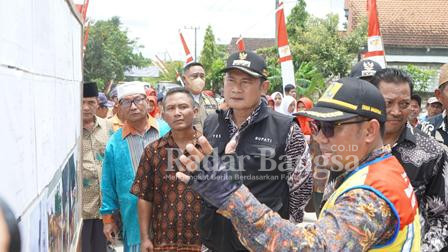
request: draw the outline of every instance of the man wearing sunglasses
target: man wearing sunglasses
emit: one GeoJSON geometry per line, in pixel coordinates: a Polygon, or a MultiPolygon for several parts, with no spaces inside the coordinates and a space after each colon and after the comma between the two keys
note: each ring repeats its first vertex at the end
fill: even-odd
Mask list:
{"type": "Polygon", "coordinates": [[[123,225],[124,241],[124,251],[140,251],[140,233],[137,212],[137,197],[130,193],[130,190],[143,152],[146,145],[154,141],[168,132],[169,128],[164,121],[148,116],[149,106],[143,85],[134,83],[125,83],[117,87],[118,101],[120,105],[120,109],[126,119],[124,126],[115,132],[110,138],[105,151],[105,155],[103,166],[101,187],[102,197],[102,205],[100,211],[103,217],[104,229],[104,233],[107,239],[114,244],[118,234],[117,220],[114,220],[113,214],[120,212],[123,225]]]}
{"type": "Polygon", "coordinates": [[[378,71],[370,82],[377,87],[382,94],[386,102],[387,121],[385,131],[384,143],[392,146],[392,153],[400,162],[403,166],[414,188],[419,204],[420,213],[422,217],[422,251],[439,251],[448,245],[446,239],[448,232],[448,213],[445,183],[448,179],[446,171],[448,160],[447,152],[443,145],[427,135],[418,129],[412,127],[408,121],[409,115],[411,112],[411,99],[413,91],[413,84],[411,78],[402,70],[390,68],[386,68],[378,71]]]}
{"type": "MultiPolygon", "coordinates": [[[[231,220],[244,245],[254,251],[365,251],[369,250],[382,251],[420,251],[420,226],[417,200],[408,178],[400,163],[383,144],[384,124],[386,120],[386,105],[380,92],[371,84],[362,80],[351,78],[344,78],[330,85],[313,109],[298,114],[315,119],[315,128],[316,140],[321,148],[328,167],[339,167],[345,169],[345,173],[338,177],[334,183],[327,188],[325,198],[327,199],[318,220],[313,224],[301,227],[281,218],[269,208],[259,202],[238,179],[238,163],[229,158],[227,162],[217,162],[203,156],[212,154],[213,150],[205,138],[199,139],[201,150],[188,146],[189,157],[181,156],[180,161],[190,169],[192,177],[180,172],[176,176],[188,184],[208,202],[218,208],[217,212],[231,220]],[[195,158],[203,160],[200,164],[195,166],[195,158]],[[216,179],[224,177],[228,179],[216,179]]],[[[229,142],[226,152],[231,158],[235,155],[231,146],[235,143],[229,142]]]]}

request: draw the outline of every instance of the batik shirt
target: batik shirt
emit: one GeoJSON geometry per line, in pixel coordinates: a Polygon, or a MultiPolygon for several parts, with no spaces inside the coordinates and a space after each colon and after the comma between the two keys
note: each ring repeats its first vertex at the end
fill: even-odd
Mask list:
{"type": "Polygon", "coordinates": [[[440,143],[428,136],[418,129],[413,128],[408,124],[392,149],[392,153],[401,163],[410,179],[419,203],[419,208],[421,216],[422,229],[422,251],[438,251],[447,246],[448,228],[447,187],[448,177],[448,154],[446,146],[440,143]]]}
{"type": "MultiPolygon", "coordinates": [[[[174,140],[171,133],[154,142],[146,147],[143,155],[132,187],[131,188],[131,193],[144,200],[152,203],[151,229],[154,235],[153,242],[156,251],[200,251],[201,245],[199,237],[199,229],[198,225],[201,206],[201,200],[200,196],[185,184],[177,179],[175,175],[178,170],[178,165],[179,149],[174,140]]],[[[193,143],[197,143],[197,139],[200,135],[198,131],[193,143]]]]}
{"type": "Polygon", "coordinates": [[[100,219],[99,209],[101,205],[100,181],[104,154],[109,135],[106,121],[103,118],[95,117],[95,124],[92,130],[83,129],[82,142],[82,167],[81,171],[82,177],[82,215],[83,219],[100,219]]]}
{"type": "MultiPolygon", "coordinates": [[[[336,201],[334,207],[323,212],[316,224],[309,224],[304,227],[300,227],[282,218],[266,206],[259,203],[244,185],[233,194],[225,204],[218,209],[218,213],[230,219],[238,232],[241,242],[252,251],[368,251],[372,246],[386,243],[393,235],[397,220],[387,203],[371,191],[360,189],[354,189],[340,196],[336,201]]],[[[332,194],[332,190],[339,187],[349,173],[347,172],[340,176],[327,188],[326,195],[332,194]]],[[[387,153],[378,151],[363,162],[367,162],[387,153]]]]}

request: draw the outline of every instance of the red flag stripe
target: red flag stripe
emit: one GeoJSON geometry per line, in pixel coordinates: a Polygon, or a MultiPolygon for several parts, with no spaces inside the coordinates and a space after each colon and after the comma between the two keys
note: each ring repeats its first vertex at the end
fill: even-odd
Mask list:
{"type": "Polygon", "coordinates": [[[368,36],[379,36],[381,35],[380,30],[378,15],[377,8],[376,0],[368,0],[368,18],[369,22],[368,31],[368,36]]]}
{"type": "Polygon", "coordinates": [[[245,43],[242,37],[240,36],[241,37],[237,40],[236,44],[240,52],[242,52],[246,50],[245,45],[245,43]]]}
{"type": "Polygon", "coordinates": [[[279,48],[284,46],[288,45],[288,36],[286,28],[286,24],[283,6],[283,4],[284,3],[280,2],[279,7],[276,12],[276,18],[278,27],[277,28],[277,36],[278,46],[279,48]]]}
{"type": "Polygon", "coordinates": [[[287,56],[284,57],[280,58],[279,57],[279,61],[280,63],[292,60],[293,59],[291,55],[287,56]]]}
{"type": "Polygon", "coordinates": [[[182,43],[183,48],[186,55],[186,63],[189,63],[193,61],[193,57],[192,57],[189,49],[183,36],[181,32],[179,31],[180,38],[182,43]]]}
{"type": "Polygon", "coordinates": [[[369,57],[380,56],[384,56],[385,54],[385,52],[383,51],[375,51],[371,52],[367,52],[363,54],[365,58],[369,57]]]}

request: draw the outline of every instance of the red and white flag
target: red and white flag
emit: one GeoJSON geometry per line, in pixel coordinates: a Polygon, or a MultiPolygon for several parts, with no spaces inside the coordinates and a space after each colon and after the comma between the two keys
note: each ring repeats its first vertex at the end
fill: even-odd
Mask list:
{"type": "Polygon", "coordinates": [[[242,36],[240,34],[240,38],[236,41],[236,44],[238,48],[239,52],[241,52],[246,51],[245,44],[245,43],[242,36]]]}
{"type": "Polygon", "coordinates": [[[186,64],[191,63],[189,62],[193,62],[193,58],[188,47],[182,34],[180,30],[179,33],[180,37],[186,56],[186,64]]]}
{"type": "Polygon", "coordinates": [[[380,30],[377,8],[376,0],[367,0],[368,22],[369,22],[368,27],[368,52],[364,54],[364,59],[369,59],[374,61],[380,64],[384,68],[386,67],[385,52],[382,38],[380,30]]]}
{"type": "Polygon", "coordinates": [[[280,1],[278,7],[276,11],[277,31],[277,38],[279,57],[279,61],[281,65],[282,76],[283,86],[284,87],[289,84],[295,85],[295,73],[293,64],[292,57],[289,45],[284,12],[284,8],[283,1],[280,1]]]}

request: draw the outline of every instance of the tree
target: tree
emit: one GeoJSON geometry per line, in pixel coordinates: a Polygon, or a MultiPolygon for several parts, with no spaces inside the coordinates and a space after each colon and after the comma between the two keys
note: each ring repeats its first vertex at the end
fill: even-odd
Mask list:
{"type": "Polygon", "coordinates": [[[306,10],[306,4],[305,0],[298,0],[296,4],[291,11],[290,15],[287,18],[287,30],[288,34],[300,34],[305,30],[307,19],[308,21],[309,15],[306,10]]]}
{"type": "Polygon", "coordinates": [[[432,77],[436,74],[436,70],[425,70],[418,67],[414,65],[407,65],[404,69],[411,77],[413,81],[414,85],[414,90],[416,91],[425,92],[429,92],[428,88],[430,87],[430,83],[429,83],[432,77]]]}
{"type": "Polygon", "coordinates": [[[144,47],[138,44],[137,41],[129,38],[126,30],[121,27],[121,20],[117,17],[112,17],[111,19],[103,21],[98,21],[90,24],[89,38],[86,47],[84,59],[84,80],[96,80],[99,84],[99,89],[103,89],[106,83],[108,84],[113,80],[119,81],[124,80],[124,72],[134,66],[141,67],[149,65],[150,61],[142,56],[138,50],[144,47]]]}
{"type": "Polygon", "coordinates": [[[218,90],[222,81],[222,75],[219,71],[225,67],[226,49],[226,45],[217,45],[215,39],[211,26],[209,25],[206,30],[204,38],[204,43],[203,48],[201,52],[200,58],[200,62],[203,64],[206,75],[206,89],[210,89],[215,91],[219,91],[218,90]]]}

